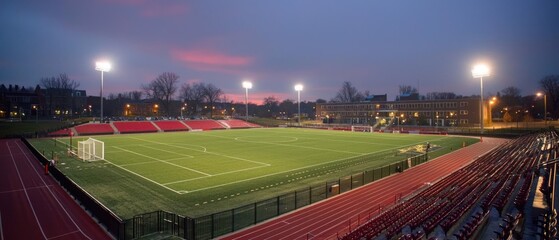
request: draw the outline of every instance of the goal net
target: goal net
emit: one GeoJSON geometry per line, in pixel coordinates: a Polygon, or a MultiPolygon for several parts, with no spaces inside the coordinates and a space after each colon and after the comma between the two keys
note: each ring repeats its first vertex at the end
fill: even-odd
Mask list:
{"type": "Polygon", "coordinates": [[[83,160],[86,161],[104,160],[104,142],[92,138],[86,139],[88,140],[78,142],[78,157],[83,160]]]}
{"type": "Polygon", "coordinates": [[[373,127],[371,126],[351,126],[351,131],[354,132],[368,132],[372,133],[373,131],[373,127]]]}

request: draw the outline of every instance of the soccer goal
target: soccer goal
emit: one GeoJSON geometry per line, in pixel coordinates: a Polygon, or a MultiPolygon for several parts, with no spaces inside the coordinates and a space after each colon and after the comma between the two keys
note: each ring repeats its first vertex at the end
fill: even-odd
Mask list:
{"type": "Polygon", "coordinates": [[[104,142],[92,138],[86,139],[88,140],[78,142],[78,157],[84,161],[87,161],[104,160],[104,142]]]}
{"type": "Polygon", "coordinates": [[[351,126],[351,131],[354,132],[368,132],[372,133],[373,131],[373,127],[371,126],[351,126]]]}

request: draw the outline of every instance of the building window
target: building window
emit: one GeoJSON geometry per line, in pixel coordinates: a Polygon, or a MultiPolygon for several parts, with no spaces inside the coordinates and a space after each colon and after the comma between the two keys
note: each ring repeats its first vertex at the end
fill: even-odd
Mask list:
{"type": "Polygon", "coordinates": [[[468,102],[460,102],[460,107],[467,107],[468,106],[468,102]]]}
{"type": "Polygon", "coordinates": [[[460,115],[468,115],[468,111],[466,110],[460,110],[460,115]]]}
{"type": "Polygon", "coordinates": [[[460,119],[460,124],[468,124],[468,119],[460,119]]]}

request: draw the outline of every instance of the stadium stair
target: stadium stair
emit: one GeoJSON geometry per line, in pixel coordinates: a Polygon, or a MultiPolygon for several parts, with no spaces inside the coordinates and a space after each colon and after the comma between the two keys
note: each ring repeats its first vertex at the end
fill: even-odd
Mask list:
{"type": "Polygon", "coordinates": [[[430,187],[399,203],[342,237],[342,239],[418,239],[413,234],[431,239],[508,239],[514,234],[512,229],[517,229],[523,215],[529,191],[535,176],[533,169],[539,164],[536,155],[548,159],[559,148],[557,132],[548,131],[544,133],[527,135],[511,141],[480,157],[468,165],[434,184],[430,187]]]}
{"type": "Polygon", "coordinates": [[[153,121],[149,121],[157,130],[159,132],[163,132],[163,130],[153,121]]]}
{"type": "Polygon", "coordinates": [[[114,134],[120,134],[119,130],[115,127],[117,126],[114,126],[113,122],[110,122],[109,124],[114,131],[114,134]]]}

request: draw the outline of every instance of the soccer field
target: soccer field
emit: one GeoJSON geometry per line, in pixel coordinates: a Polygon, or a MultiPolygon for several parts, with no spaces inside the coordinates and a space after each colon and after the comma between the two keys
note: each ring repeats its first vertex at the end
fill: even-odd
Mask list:
{"type": "MultiPolygon", "coordinates": [[[[117,135],[92,137],[105,143],[105,161],[87,162],[64,156],[65,145],[70,143],[70,138],[48,139],[34,139],[29,141],[47,156],[55,151],[60,157],[58,168],[120,216],[126,218],[137,214],[161,209],[189,216],[197,216],[224,210],[272,197],[301,188],[392,163],[420,153],[427,140],[434,146],[432,156],[440,155],[461,147],[463,143],[472,144],[477,139],[430,135],[392,134],[330,131],[322,130],[269,128],[257,129],[117,135]]],[[[77,141],[88,139],[83,137],[72,138],[72,147],[77,148],[77,141]]]]}

